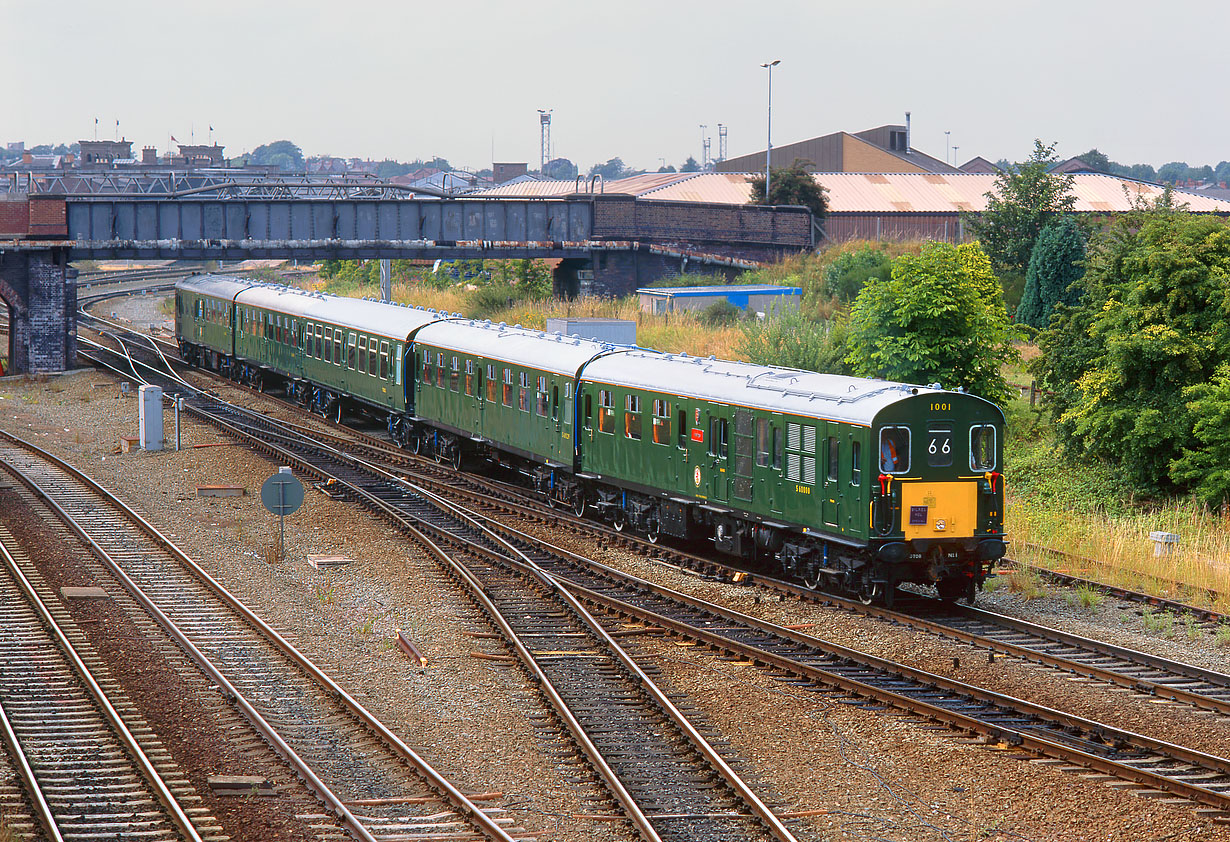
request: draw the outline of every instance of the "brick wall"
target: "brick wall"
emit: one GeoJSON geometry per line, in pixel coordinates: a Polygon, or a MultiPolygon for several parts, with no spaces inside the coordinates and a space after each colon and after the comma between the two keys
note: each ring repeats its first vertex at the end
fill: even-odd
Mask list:
{"type": "Polygon", "coordinates": [[[24,195],[19,199],[11,197],[0,197],[0,238],[23,238],[28,235],[29,227],[29,204],[24,195]]]}

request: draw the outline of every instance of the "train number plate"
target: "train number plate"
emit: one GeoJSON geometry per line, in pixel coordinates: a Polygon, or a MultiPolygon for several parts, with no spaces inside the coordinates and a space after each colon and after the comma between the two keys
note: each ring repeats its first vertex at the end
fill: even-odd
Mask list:
{"type": "Polygon", "coordinates": [[[909,519],[910,525],[924,525],[927,523],[928,511],[928,506],[910,506],[909,519]]]}

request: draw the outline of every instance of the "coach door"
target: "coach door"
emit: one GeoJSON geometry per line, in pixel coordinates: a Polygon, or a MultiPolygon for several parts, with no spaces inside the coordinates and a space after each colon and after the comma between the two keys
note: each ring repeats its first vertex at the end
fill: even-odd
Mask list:
{"type": "Polygon", "coordinates": [[[727,502],[729,494],[729,485],[731,477],[731,428],[729,416],[729,408],[724,406],[712,406],[709,411],[709,420],[707,433],[708,455],[711,468],[711,499],[720,502],[727,502]]]}

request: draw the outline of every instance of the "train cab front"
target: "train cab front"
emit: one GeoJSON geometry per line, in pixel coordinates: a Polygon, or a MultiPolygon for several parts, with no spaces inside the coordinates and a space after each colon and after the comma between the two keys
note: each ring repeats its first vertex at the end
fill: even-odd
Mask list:
{"type": "Polygon", "coordinates": [[[994,405],[965,394],[939,393],[903,401],[875,430],[880,470],[872,490],[870,548],[876,561],[877,574],[891,584],[908,582],[934,586],[944,600],[968,599],[971,603],[995,562],[1007,551],[1003,532],[1002,415],[994,405]]]}

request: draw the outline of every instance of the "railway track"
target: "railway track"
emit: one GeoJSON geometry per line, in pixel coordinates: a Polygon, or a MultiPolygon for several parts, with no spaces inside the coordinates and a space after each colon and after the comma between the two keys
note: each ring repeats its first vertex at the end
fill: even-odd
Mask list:
{"type": "MultiPolygon", "coordinates": [[[[343,456],[321,459],[308,442],[290,451],[283,442],[259,445],[344,488],[385,514],[409,514],[417,520],[416,528],[440,543],[458,543],[503,565],[518,566],[511,553],[492,544],[491,531],[500,532],[527,559],[526,570],[541,569],[595,607],[660,628],[770,668],[782,675],[850,693],[1000,743],[1135,784],[1159,795],[1178,797],[1230,816],[1230,761],[1006,696],[851,650],[679,594],[546,545],[508,527],[436,523],[438,515],[419,510],[422,494],[390,475],[343,456]]],[[[245,435],[260,436],[254,428],[245,435]]]]}
{"type": "Polygon", "coordinates": [[[191,658],[229,696],[260,735],[276,749],[353,836],[365,840],[397,840],[409,835],[454,832],[464,837],[508,841],[535,836],[492,809],[492,816],[439,774],[346,693],[174,547],[172,543],[100,487],[52,456],[3,432],[0,444],[0,462],[58,515],[191,658]]]}
{"type": "Polygon", "coordinates": [[[0,664],[0,731],[24,787],[28,812],[6,822],[16,832],[25,827],[32,831],[34,816],[47,839],[120,839],[219,841],[227,839],[217,821],[197,805],[201,800],[112,680],[65,610],[45,585],[11,534],[0,525],[0,664]]]}
{"type": "MultiPolygon", "coordinates": [[[[1222,810],[1230,807],[1230,765],[1227,761],[994,694],[843,649],[783,635],[788,646],[803,643],[812,649],[805,658],[783,655],[765,644],[714,636],[705,628],[735,622],[723,609],[704,619],[680,620],[665,606],[658,610],[623,599],[550,565],[549,557],[560,558],[555,550],[538,559],[528,538],[517,537],[530,543],[520,549],[542,568],[595,604],[756,661],[790,674],[876,700],[1044,755],[1076,764],[1222,810]]],[[[1119,679],[1100,677],[1163,695],[1199,690],[1216,710],[1224,703],[1224,675],[1174,675],[1168,666],[1153,663],[1149,668],[1161,671],[1151,676],[1130,658],[1119,679]]],[[[1019,640],[1006,640],[1002,631],[990,636],[973,630],[969,623],[985,623],[987,619],[966,617],[964,630],[951,620],[943,634],[976,640],[1004,651],[1015,646],[1014,655],[1031,650],[1019,640]]],[[[742,633],[754,638],[786,631],[757,625],[759,621],[740,617],[739,622],[751,621],[742,633]]],[[[652,590],[649,583],[625,581],[618,588],[644,594],[652,590]]],[[[1042,634],[1037,649],[1055,648],[1056,639],[1042,634]]],[[[441,527],[436,534],[442,540],[459,540],[456,533],[441,527]]],[[[1062,664],[1079,663],[1080,651],[1067,651],[1062,664]]],[[[392,482],[389,493],[401,495],[405,489],[392,482]]],[[[420,523],[430,531],[430,518],[420,515],[420,523]]],[[[1067,639],[1063,647],[1083,646],[1067,639]]],[[[671,595],[666,603],[679,602],[679,595],[671,595]]],[[[1086,664],[1087,669],[1103,669],[1103,665],[1086,664]]],[[[501,554],[487,545],[485,552],[501,554]]]]}

